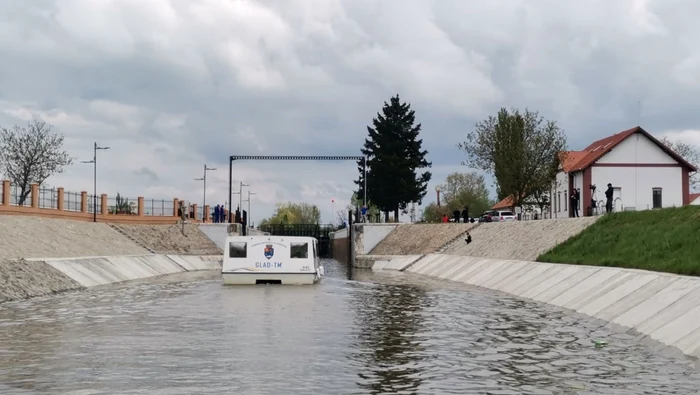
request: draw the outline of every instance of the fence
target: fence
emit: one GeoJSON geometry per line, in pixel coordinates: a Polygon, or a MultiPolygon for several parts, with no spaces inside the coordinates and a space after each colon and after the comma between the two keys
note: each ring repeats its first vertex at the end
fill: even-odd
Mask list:
{"type": "Polygon", "coordinates": [[[100,213],[102,212],[102,204],[100,196],[92,195],[88,195],[87,209],[88,213],[94,214],[95,212],[100,213]]]}
{"type": "Polygon", "coordinates": [[[70,192],[64,192],[63,209],[64,211],[81,212],[82,210],[82,197],[80,193],[70,192]]]}
{"type": "Polygon", "coordinates": [[[163,200],[149,199],[144,201],[144,215],[149,216],[173,216],[174,208],[172,200],[163,200]]]}
{"type": "Polygon", "coordinates": [[[58,194],[56,189],[52,188],[40,188],[39,193],[38,204],[39,208],[52,209],[58,209],[58,194]]]}
{"type": "Polygon", "coordinates": [[[138,214],[138,198],[128,198],[122,197],[118,195],[116,198],[108,198],[107,201],[108,213],[111,214],[130,215],[134,215],[138,214]]]}
{"type": "Polygon", "coordinates": [[[11,185],[10,188],[10,200],[9,204],[13,206],[31,206],[32,198],[32,193],[31,189],[27,191],[25,191],[24,195],[24,199],[22,199],[22,193],[21,188],[11,185]]]}
{"type": "MultiPolygon", "coordinates": [[[[174,215],[179,204],[179,199],[158,199],[130,198],[124,197],[110,198],[105,193],[98,196],[90,195],[86,192],[69,192],[60,187],[52,188],[42,188],[32,183],[24,193],[17,186],[13,185],[7,180],[0,180],[0,213],[57,217],[63,216],[67,218],[86,220],[92,219],[92,214],[97,214],[101,220],[134,223],[142,222],[147,223],[170,223],[179,219],[179,215],[174,215]],[[112,219],[104,218],[109,215],[112,219]]],[[[211,221],[209,206],[202,207],[192,204],[189,208],[191,214],[189,220],[197,222],[204,220],[211,221]]]]}

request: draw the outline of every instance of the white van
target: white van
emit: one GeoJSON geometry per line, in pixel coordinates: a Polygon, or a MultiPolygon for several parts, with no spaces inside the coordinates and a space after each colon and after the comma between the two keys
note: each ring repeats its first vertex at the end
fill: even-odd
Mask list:
{"type": "Polygon", "coordinates": [[[270,236],[227,236],[222,269],[223,283],[227,285],[262,284],[312,284],[318,282],[323,275],[324,271],[318,255],[318,240],[312,237],[270,236]]]}

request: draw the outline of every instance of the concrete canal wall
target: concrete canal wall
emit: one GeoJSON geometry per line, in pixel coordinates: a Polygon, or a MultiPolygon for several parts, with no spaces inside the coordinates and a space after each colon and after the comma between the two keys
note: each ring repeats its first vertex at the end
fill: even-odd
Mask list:
{"type": "Polygon", "coordinates": [[[73,258],[52,258],[6,261],[0,262],[0,303],[12,300],[21,299],[115,283],[191,271],[221,269],[221,256],[138,255],[137,256],[112,256],[73,258]]]}
{"type": "Polygon", "coordinates": [[[400,270],[464,283],[506,293],[572,310],[607,322],[609,326],[626,331],[632,330],[668,346],[676,348],[688,355],[700,358],[700,278],[630,269],[543,263],[518,260],[505,260],[437,254],[430,254],[418,259],[414,256],[397,256],[375,263],[375,270],[400,270]]]}
{"type": "Polygon", "coordinates": [[[0,216],[0,298],[0,302],[84,288],[92,286],[194,270],[220,269],[221,249],[194,225],[185,225],[185,236],[180,225],[120,225],[35,217],[13,216],[0,216]]]}

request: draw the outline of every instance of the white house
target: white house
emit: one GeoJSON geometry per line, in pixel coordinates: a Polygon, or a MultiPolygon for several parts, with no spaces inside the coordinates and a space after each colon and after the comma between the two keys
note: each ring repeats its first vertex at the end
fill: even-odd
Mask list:
{"type": "Polygon", "coordinates": [[[697,170],[695,167],[640,127],[636,127],[597,141],[582,150],[563,153],[561,170],[552,189],[550,210],[551,218],[565,218],[573,216],[573,210],[570,203],[570,197],[575,189],[580,189],[579,216],[585,216],[605,211],[605,191],[609,182],[614,189],[613,197],[614,211],[633,210],[640,210],[687,205],[691,203],[689,188],[689,174],[697,170]]]}

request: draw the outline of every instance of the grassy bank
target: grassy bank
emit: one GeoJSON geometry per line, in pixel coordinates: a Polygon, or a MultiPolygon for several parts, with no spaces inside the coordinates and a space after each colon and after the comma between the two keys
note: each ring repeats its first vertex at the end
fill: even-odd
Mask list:
{"type": "Polygon", "coordinates": [[[631,268],[687,275],[700,276],[700,206],[687,206],[680,208],[615,213],[606,215],[579,234],[538,257],[538,262],[547,262],[631,268]]]}

